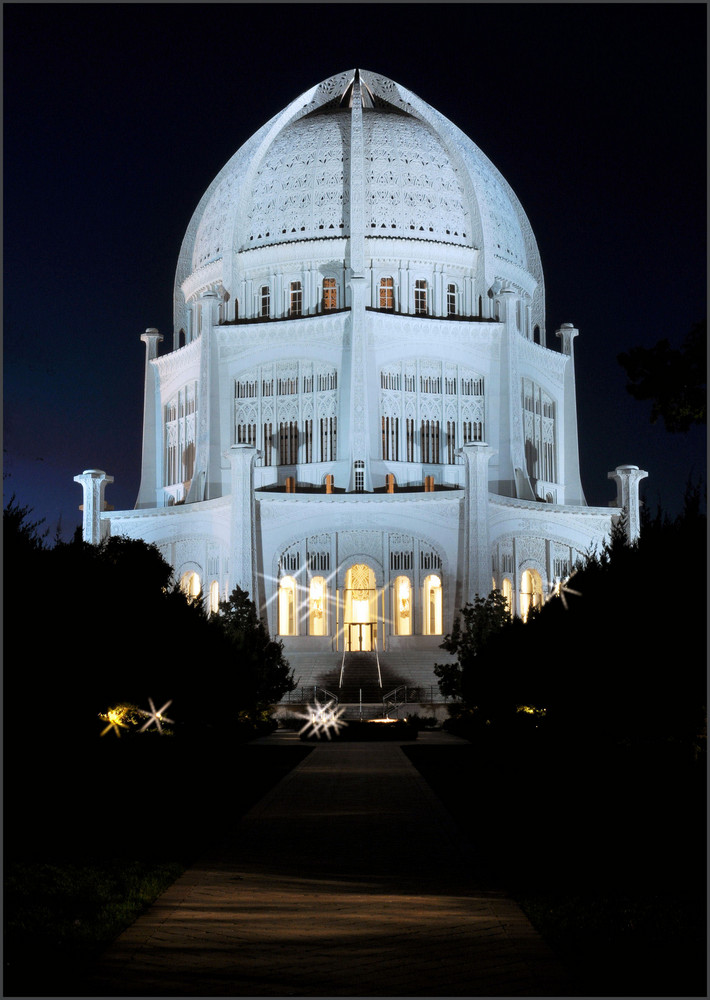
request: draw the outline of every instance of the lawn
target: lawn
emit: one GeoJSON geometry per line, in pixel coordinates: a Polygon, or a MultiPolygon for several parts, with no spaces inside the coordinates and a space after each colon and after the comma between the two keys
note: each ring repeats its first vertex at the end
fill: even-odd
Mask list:
{"type": "Polygon", "coordinates": [[[477,744],[404,747],[405,752],[470,838],[481,860],[481,879],[509,891],[568,968],[580,996],[706,996],[706,841],[704,760],[695,761],[670,747],[619,748],[605,753],[568,747],[564,754],[541,746],[496,746],[477,744]]]}
{"type": "Polygon", "coordinates": [[[5,897],[4,996],[82,996],[81,976],[99,953],[143,912],[197,857],[217,841],[227,839],[241,816],[310,752],[311,747],[220,743],[203,745],[155,736],[96,742],[89,757],[83,749],[62,748],[33,759],[34,763],[20,772],[8,768],[5,792],[5,897]]]}

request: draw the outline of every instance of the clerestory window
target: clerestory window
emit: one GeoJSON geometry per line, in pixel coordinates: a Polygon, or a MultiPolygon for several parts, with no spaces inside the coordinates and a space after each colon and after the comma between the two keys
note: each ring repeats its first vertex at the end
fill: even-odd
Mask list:
{"type": "Polygon", "coordinates": [[[323,304],[324,310],[328,311],[337,309],[337,290],[336,279],[332,277],[328,278],[325,278],[323,282],[323,304]]]}
{"type": "Polygon", "coordinates": [[[300,280],[290,283],[290,295],[289,316],[292,318],[302,316],[302,288],[300,280]]]}
{"type": "Polygon", "coordinates": [[[394,283],[392,277],[385,277],[380,280],[379,287],[379,308],[386,310],[394,310],[394,283]]]}
{"type": "Polygon", "coordinates": [[[423,279],[419,279],[415,281],[414,302],[415,315],[427,315],[427,282],[423,279]]]}

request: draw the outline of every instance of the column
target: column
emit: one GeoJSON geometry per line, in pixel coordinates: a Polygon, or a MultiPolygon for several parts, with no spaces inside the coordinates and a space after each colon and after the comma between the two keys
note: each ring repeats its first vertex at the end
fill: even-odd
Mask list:
{"type": "Polygon", "coordinates": [[[158,344],[164,339],[156,328],[149,328],[141,336],[141,340],[146,346],[144,385],[144,400],[141,480],[136,509],[154,508],[159,505],[157,491],[163,484],[162,461],[163,457],[161,404],[157,368],[151,363],[158,357],[158,344]]]}
{"type": "Polygon", "coordinates": [[[580,331],[570,323],[565,323],[554,333],[560,339],[562,352],[569,359],[565,368],[564,379],[564,398],[563,411],[556,421],[555,431],[558,460],[562,467],[558,469],[558,479],[564,486],[564,503],[571,505],[587,505],[581,483],[578,443],[574,354],[574,340],[580,331]]]}
{"type": "Polygon", "coordinates": [[[85,470],[82,474],[74,477],[74,481],[80,484],[83,490],[83,540],[90,544],[96,545],[100,543],[102,536],[100,512],[104,509],[104,492],[106,485],[113,483],[114,479],[101,470],[85,470]]]}
{"type": "Polygon", "coordinates": [[[491,579],[490,548],[488,525],[488,463],[495,453],[486,442],[474,442],[463,446],[459,453],[464,457],[465,471],[464,519],[464,567],[463,594],[466,602],[472,603],[477,595],[485,598],[491,591],[491,579]]]}
{"type": "Polygon", "coordinates": [[[215,341],[214,328],[217,324],[218,296],[213,290],[206,290],[200,297],[201,320],[200,373],[198,386],[195,467],[187,499],[191,503],[213,498],[221,495],[221,478],[219,448],[219,402],[218,347],[215,341]]]}
{"type": "Polygon", "coordinates": [[[229,561],[231,588],[239,587],[247,592],[252,600],[258,603],[255,572],[256,568],[254,517],[255,511],[254,488],[254,463],[258,453],[255,447],[245,444],[236,444],[225,455],[231,466],[230,554],[229,561]]]}
{"type": "Polygon", "coordinates": [[[613,479],[617,486],[617,496],[615,502],[610,503],[610,506],[622,507],[624,513],[625,529],[628,544],[632,544],[638,539],[640,532],[640,514],[639,485],[640,481],[648,476],[648,472],[641,470],[636,465],[623,465],[608,473],[608,479],[613,479]]]}

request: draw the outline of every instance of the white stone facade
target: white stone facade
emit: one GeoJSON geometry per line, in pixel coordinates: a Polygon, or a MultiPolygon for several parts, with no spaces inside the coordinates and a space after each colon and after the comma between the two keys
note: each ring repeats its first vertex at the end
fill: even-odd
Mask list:
{"type": "Polygon", "coordinates": [[[545,599],[585,553],[601,545],[625,506],[632,532],[638,529],[638,468],[616,469],[620,507],[587,508],[582,490],[578,460],[572,324],[558,329],[561,352],[547,348],[543,276],[535,238],[521,205],[494,166],[462,132],[404,87],[371,72],[348,71],[317,85],[268,122],[233,156],[204,195],[188,228],[176,270],[173,350],[158,358],[159,332],[147,330],[142,482],[135,511],[104,512],[102,530],[156,543],[181,579],[197,580],[207,600],[224,599],[237,584],[254,596],[304,684],[317,683],[347,651],[375,648],[383,661],[399,654],[398,675],[433,686],[432,664],[446,658],[438,646],[462,604],[497,587],[505,591],[516,614],[545,599]]]}

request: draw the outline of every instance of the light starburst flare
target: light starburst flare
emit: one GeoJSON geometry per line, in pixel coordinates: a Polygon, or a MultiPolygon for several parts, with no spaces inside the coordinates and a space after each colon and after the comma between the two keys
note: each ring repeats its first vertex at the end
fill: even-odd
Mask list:
{"type": "Polygon", "coordinates": [[[140,731],[142,732],[149,728],[155,722],[158,731],[162,734],[162,723],[173,723],[173,720],[163,715],[164,711],[168,708],[172,701],[171,699],[163,705],[157,712],[152,698],[148,698],[151,710],[150,712],[139,710],[141,715],[147,718],[148,721],[141,727],[140,731]]]}
{"type": "Polygon", "coordinates": [[[566,582],[560,582],[557,587],[557,593],[561,599],[565,610],[569,610],[566,598],[568,594],[582,597],[582,593],[567,586],[566,582]]]}
{"type": "Polygon", "coordinates": [[[316,697],[314,705],[308,705],[306,713],[296,713],[297,717],[308,720],[299,732],[299,735],[316,736],[319,740],[322,732],[329,741],[331,738],[331,731],[337,735],[348,723],[341,719],[345,711],[345,706],[336,707],[334,698],[322,705],[316,697]]]}

